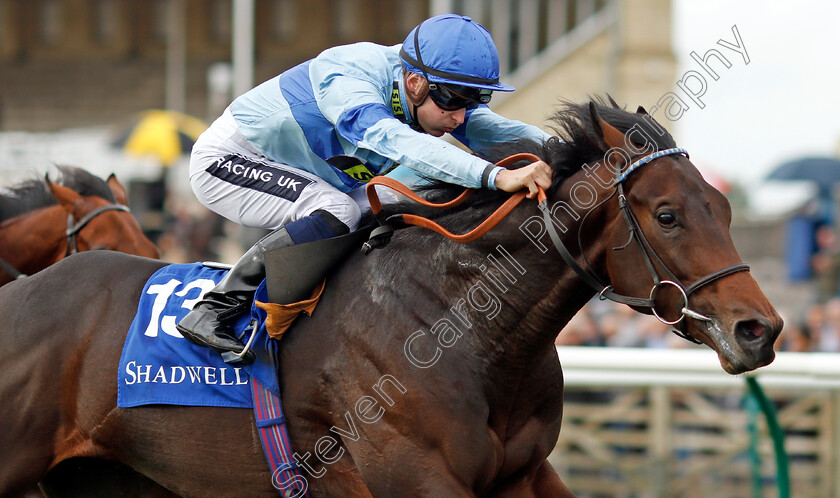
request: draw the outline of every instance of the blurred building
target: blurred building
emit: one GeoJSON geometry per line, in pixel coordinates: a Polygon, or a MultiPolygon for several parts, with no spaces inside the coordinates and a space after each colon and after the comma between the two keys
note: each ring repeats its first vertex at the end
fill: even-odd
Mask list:
{"type": "MultiPolygon", "coordinates": [[[[542,125],[560,96],[580,100],[588,95],[607,92],[633,110],[638,105],[652,106],[675,82],[675,62],[671,40],[671,1],[663,0],[254,0],[254,83],[258,83],[334,45],[363,40],[386,44],[399,43],[413,26],[429,15],[452,11],[470,16],[490,28],[500,49],[503,73],[519,90],[512,96],[498,95],[493,105],[501,114],[542,125]]],[[[0,127],[5,130],[47,130],[112,123],[136,111],[167,106],[167,82],[181,86],[174,93],[183,95],[176,107],[202,118],[213,118],[231,97],[209,91],[213,81],[226,85],[222,62],[230,62],[235,0],[0,0],[0,127]],[[178,81],[172,82],[173,53],[182,69],[178,81]]]]}

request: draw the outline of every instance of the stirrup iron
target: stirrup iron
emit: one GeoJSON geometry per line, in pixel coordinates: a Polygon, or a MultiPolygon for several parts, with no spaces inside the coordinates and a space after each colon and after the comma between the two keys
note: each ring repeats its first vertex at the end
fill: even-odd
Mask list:
{"type": "Polygon", "coordinates": [[[256,336],[257,328],[257,321],[253,318],[247,327],[243,330],[243,335],[250,330],[251,334],[241,353],[236,353],[229,351],[222,353],[221,356],[224,362],[230,364],[237,364],[242,362],[244,357],[250,349],[256,336]]]}

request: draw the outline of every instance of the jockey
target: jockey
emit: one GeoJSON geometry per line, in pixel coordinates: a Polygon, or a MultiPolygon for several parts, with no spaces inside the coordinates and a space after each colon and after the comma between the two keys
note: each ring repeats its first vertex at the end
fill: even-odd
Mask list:
{"type": "Polygon", "coordinates": [[[439,138],[447,132],[473,151],[501,142],[524,137],[544,142],[549,136],[539,128],[501,117],[486,107],[494,91],[511,91],[515,88],[499,82],[499,56],[489,31],[467,17],[449,14],[430,18],[413,29],[402,44],[388,47],[365,42],[335,47],[267,81],[235,99],[219,118],[199,137],[192,150],[189,181],[200,202],[213,211],[242,225],[274,230],[251,247],[216,287],[210,291],[176,327],[187,340],[220,352],[241,352],[244,348],[226,321],[248,309],[256,288],[265,277],[264,254],[267,250],[343,235],[358,229],[365,182],[400,165],[431,178],[472,188],[486,188],[514,192],[526,187],[533,198],[538,187],[549,188],[552,172],[542,160],[516,170],[501,169],[439,138]]]}

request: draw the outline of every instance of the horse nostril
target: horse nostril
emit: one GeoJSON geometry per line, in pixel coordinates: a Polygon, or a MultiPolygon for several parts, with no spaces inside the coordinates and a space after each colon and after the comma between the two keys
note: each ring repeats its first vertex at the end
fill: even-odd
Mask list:
{"type": "Polygon", "coordinates": [[[759,320],[745,320],[737,323],[735,329],[737,337],[746,341],[755,341],[762,338],[767,334],[769,334],[769,326],[765,323],[759,320]]]}

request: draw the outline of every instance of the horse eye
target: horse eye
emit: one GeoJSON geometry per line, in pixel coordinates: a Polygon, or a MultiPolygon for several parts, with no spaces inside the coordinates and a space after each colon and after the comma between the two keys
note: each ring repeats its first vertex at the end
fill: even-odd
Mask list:
{"type": "Polygon", "coordinates": [[[673,213],[669,212],[662,212],[657,215],[657,220],[660,225],[665,228],[673,228],[676,224],[676,218],[673,213]]]}

